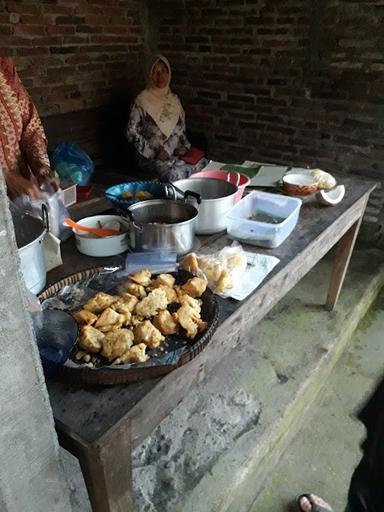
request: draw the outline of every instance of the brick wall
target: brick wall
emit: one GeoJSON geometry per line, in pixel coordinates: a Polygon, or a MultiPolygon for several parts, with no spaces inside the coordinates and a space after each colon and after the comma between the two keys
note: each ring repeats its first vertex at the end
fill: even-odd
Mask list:
{"type": "Polygon", "coordinates": [[[143,41],[140,14],[140,0],[76,0],[66,1],[62,0],[44,1],[18,0],[20,1],[0,1],[0,46],[14,58],[23,81],[34,100],[41,116],[96,107],[109,103],[118,94],[129,94],[136,88],[140,76],[141,82],[141,66],[143,51],[143,41]]]}
{"type": "Polygon", "coordinates": [[[382,25],[384,1],[331,0],[162,0],[158,7],[152,6],[159,25],[159,47],[170,59],[173,66],[173,87],[180,95],[187,112],[187,121],[190,126],[207,134],[213,158],[229,160],[258,159],[307,165],[318,165],[330,170],[356,172],[381,177],[384,152],[382,137],[384,125],[384,39],[382,25]]]}

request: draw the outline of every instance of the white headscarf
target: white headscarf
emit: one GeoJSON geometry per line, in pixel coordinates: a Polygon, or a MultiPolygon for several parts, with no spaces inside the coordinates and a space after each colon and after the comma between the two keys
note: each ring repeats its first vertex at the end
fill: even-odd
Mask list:
{"type": "Polygon", "coordinates": [[[169,86],[171,78],[171,70],[169,62],[163,55],[156,55],[151,62],[148,75],[148,86],[136,97],[136,103],[143,108],[144,111],[150,115],[164,135],[168,138],[171,135],[175,128],[183,109],[177,95],[173,94],[169,86]],[[155,87],[151,81],[152,72],[155,66],[160,60],[167,66],[169,74],[169,79],[167,85],[162,88],[155,87]]]}

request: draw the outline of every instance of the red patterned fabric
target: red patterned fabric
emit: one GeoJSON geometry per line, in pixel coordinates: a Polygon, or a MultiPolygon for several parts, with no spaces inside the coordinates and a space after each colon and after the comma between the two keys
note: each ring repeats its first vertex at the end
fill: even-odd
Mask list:
{"type": "Polygon", "coordinates": [[[5,172],[14,173],[29,179],[33,176],[39,177],[47,172],[49,161],[47,153],[47,142],[41,122],[36,109],[29,95],[23,86],[17,73],[13,61],[8,57],[0,55],[0,165],[5,172]]]}

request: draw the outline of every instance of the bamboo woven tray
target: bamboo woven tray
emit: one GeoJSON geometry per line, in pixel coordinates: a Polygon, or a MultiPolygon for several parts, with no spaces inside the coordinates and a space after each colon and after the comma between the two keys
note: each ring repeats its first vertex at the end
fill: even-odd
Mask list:
{"type": "MultiPolygon", "coordinates": [[[[181,334],[167,337],[180,346],[177,350],[165,353],[161,358],[161,362],[156,359],[149,359],[146,363],[125,365],[103,366],[96,368],[90,368],[73,360],[69,359],[62,368],[58,369],[58,375],[73,382],[90,384],[111,385],[132,382],[139,380],[158,377],[166,374],[190,361],[199,354],[210,341],[218,325],[219,309],[217,300],[211,290],[207,289],[202,296],[202,319],[209,323],[208,329],[199,335],[191,342],[186,342],[186,338],[181,334]]],[[[105,267],[95,267],[71,275],[50,286],[37,297],[41,302],[56,295],[64,286],[74,284],[84,280],[99,272],[103,271],[105,267]]],[[[179,283],[185,282],[192,275],[184,271],[173,273],[179,283]]]]}

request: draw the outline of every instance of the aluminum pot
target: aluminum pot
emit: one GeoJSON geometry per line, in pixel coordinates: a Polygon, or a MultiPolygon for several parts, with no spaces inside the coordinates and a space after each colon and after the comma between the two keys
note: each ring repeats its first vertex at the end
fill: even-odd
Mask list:
{"type": "Polygon", "coordinates": [[[156,199],[140,202],[132,205],[128,208],[127,212],[131,219],[131,248],[136,251],[150,251],[167,250],[176,252],[180,256],[186,254],[192,249],[194,243],[195,227],[198,211],[193,205],[183,202],[170,200],[156,199]]]}
{"type": "Polygon", "coordinates": [[[22,272],[26,286],[32,293],[37,294],[43,289],[46,283],[46,267],[44,255],[43,244],[44,237],[48,229],[48,219],[46,207],[43,211],[43,220],[35,217],[27,213],[22,214],[15,211],[12,212],[13,221],[21,267],[22,272]]]}
{"type": "Polygon", "coordinates": [[[226,230],[227,224],[226,216],[235,203],[238,187],[234,184],[219,179],[207,178],[197,178],[193,179],[185,179],[174,182],[174,197],[180,197],[180,193],[178,193],[177,189],[184,193],[192,192],[200,195],[201,200],[196,228],[196,234],[213,234],[221,231],[226,230]]]}

